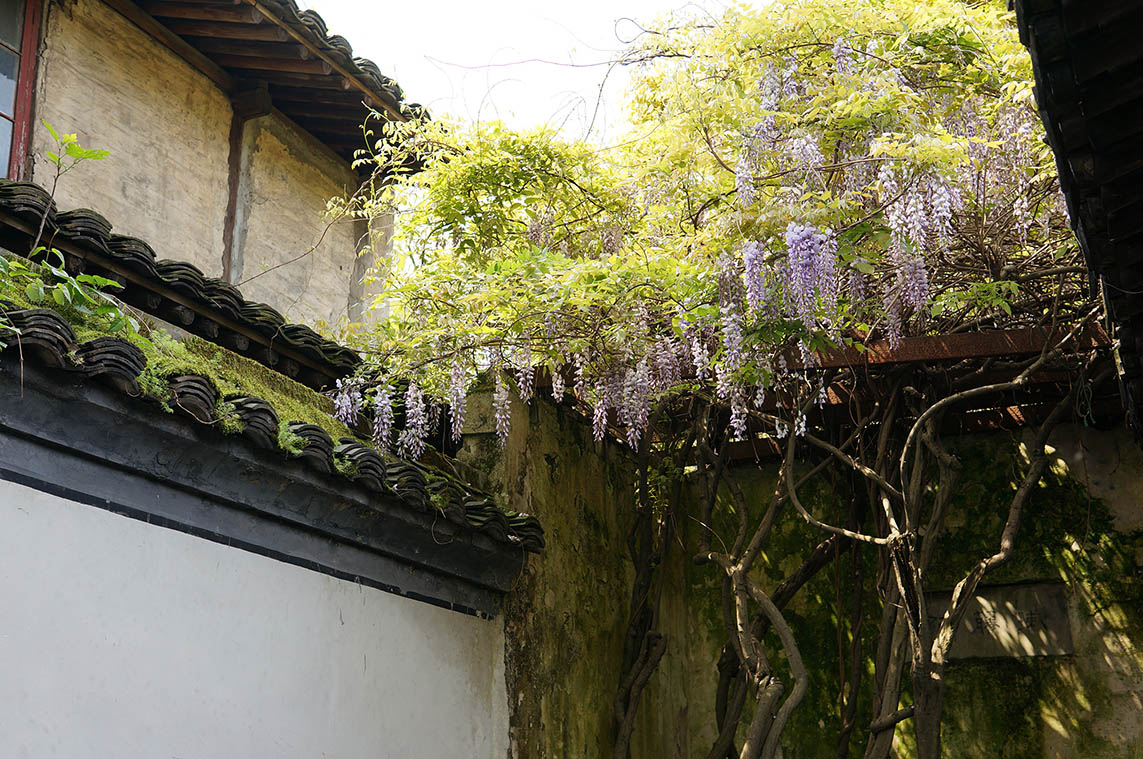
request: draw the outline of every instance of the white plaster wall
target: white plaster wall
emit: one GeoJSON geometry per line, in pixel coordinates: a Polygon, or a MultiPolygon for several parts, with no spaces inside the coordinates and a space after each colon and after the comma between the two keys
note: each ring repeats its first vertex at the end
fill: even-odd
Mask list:
{"type": "Polygon", "coordinates": [[[117,232],[142,237],[154,247],[159,257],[189,261],[213,276],[220,275],[223,246],[222,232],[227,200],[228,144],[232,111],[227,96],[205,77],[99,0],[76,0],[66,3],[47,2],[46,37],[38,71],[35,126],[33,132],[34,180],[50,189],[53,167],[41,156],[50,145],[50,136],[38,121],[44,119],[59,130],[78,133],[82,145],[110,150],[110,158],[81,165],[61,179],[56,196],[61,210],[87,206],[106,216],[117,232]]]}
{"type": "Polygon", "coordinates": [[[241,290],[252,300],[265,301],[282,312],[290,320],[335,324],[347,318],[355,274],[358,238],[365,230],[353,220],[330,221],[325,215],[328,200],[355,191],[358,180],[349,166],[282,117],[272,114],[249,121],[245,127],[248,162],[244,172],[240,205],[245,209],[239,220],[241,244],[241,290]]]}
{"type": "Polygon", "coordinates": [[[5,482],[0,483],[0,756],[8,759],[111,757],[118,759],[256,759],[505,757],[507,750],[508,720],[504,680],[502,624],[450,612],[5,482]]]}

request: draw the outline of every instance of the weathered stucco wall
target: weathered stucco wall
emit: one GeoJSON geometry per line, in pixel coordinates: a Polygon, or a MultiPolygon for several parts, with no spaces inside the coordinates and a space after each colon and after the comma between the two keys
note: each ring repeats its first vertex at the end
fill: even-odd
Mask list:
{"type": "Polygon", "coordinates": [[[56,194],[60,209],[89,207],[106,216],[118,232],[142,237],[154,247],[159,257],[186,260],[214,276],[221,274],[222,234],[227,198],[227,159],[231,109],[228,98],[209,80],[99,0],[75,0],[64,3],[48,2],[45,39],[38,72],[33,150],[35,157],[33,179],[50,189],[54,167],[42,156],[52,140],[38,120],[43,119],[61,131],[76,132],[82,145],[110,150],[110,158],[81,165],[61,179],[56,194]]]}
{"type": "Polygon", "coordinates": [[[366,233],[362,223],[351,219],[332,221],[325,215],[328,200],[355,191],[358,179],[345,163],[286,120],[274,113],[245,122],[243,139],[245,144],[235,250],[234,278],[249,298],[270,303],[292,320],[333,323],[347,318],[355,288],[361,276],[355,265],[358,245],[366,233]]]}
{"type": "MultiPolygon", "coordinates": [[[[214,83],[99,0],[49,1],[45,38],[37,80],[36,115],[61,131],[76,132],[82,145],[110,150],[107,160],[84,163],[61,179],[56,194],[60,209],[90,207],[106,216],[118,232],[142,237],[154,247],[159,257],[188,261],[212,276],[223,275],[224,231],[229,196],[231,101],[214,83]]],[[[371,295],[362,282],[370,262],[388,257],[391,222],[383,218],[377,227],[369,257],[358,259],[357,252],[368,236],[364,221],[345,220],[328,223],[326,201],[353,192],[360,182],[346,162],[277,112],[245,121],[236,164],[238,193],[231,258],[231,281],[242,283],[247,298],[269,303],[294,321],[335,323],[364,317],[361,305],[371,295]]],[[[50,188],[55,169],[42,155],[51,146],[50,136],[38,123],[33,136],[34,180],[50,188]]]]}
{"type": "Polygon", "coordinates": [[[0,732],[4,758],[93,757],[132,759],[212,757],[364,759],[426,757],[501,759],[507,755],[507,711],[505,698],[502,625],[391,594],[7,482],[0,482],[0,603],[6,622],[0,630],[0,732]]]}

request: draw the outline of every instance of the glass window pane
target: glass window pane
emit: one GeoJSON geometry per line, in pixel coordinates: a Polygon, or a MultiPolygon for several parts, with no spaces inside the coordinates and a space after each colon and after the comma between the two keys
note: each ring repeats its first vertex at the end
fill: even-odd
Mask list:
{"type": "Polygon", "coordinates": [[[22,21],[22,0],[0,0],[0,40],[19,51],[22,21]]]}
{"type": "Polygon", "coordinates": [[[0,162],[0,176],[8,176],[9,163],[13,130],[13,122],[4,118],[0,118],[0,162]]]}
{"type": "Polygon", "coordinates": [[[16,87],[19,69],[19,56],[4,48],[0,48],[0,110],[7,114],[14,114],[14,106],[16,87]]]}

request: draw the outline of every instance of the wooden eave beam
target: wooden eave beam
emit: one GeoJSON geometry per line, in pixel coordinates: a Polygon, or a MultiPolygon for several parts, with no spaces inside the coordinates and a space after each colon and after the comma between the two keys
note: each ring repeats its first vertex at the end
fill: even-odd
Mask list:
{"type": "Polygon", "coordinates": [[[240,55],[221,54],[213,56],[213,60],[219,65],[229,69],[237,69],[245,71],[274,72],[283,72],[309,75],[326,76],[333,71],[326,62],[319,60],[311,60],[244,56],[240,55]]]}
{"type": "MultiPolygon", "coordinates": [[[[126,18],[210,79],[226,93],[233,92],[235,84],[233,78],[217,64],[212,61],[180,37],[176,31],[163,24],[130,0],[104,0],[107,4],[126,18]]],[[[266,29],[278,31],[276,27],[265,25],[266,29]]]]}
{"type": "Polygon", "coordinates": [[[347,88],[357,88],[364,96],[365,100],[394,120],[403,121],[408,120],[401,112],[381,98],[357,76],[341,65],[331,56],[311,43],[305,36],[295,30],[257,0],[244,0],[287,34],[307,48],[317,57],[326,62],[340,75],[344,78],[347,88]]]}
{"type": "Polygon", "coordinates": [[[232,23],[257,24],[262,22],[263,17],[255,8],[243,6],[231,7],[223,7],[199,5],[190,5],[179,2],[147,2],[142,6],[145,11],[157,18],[181,19],[232,23]]]}
{"type": "Polygon", "coordinates": [[[277,107],[284,112],[291,114],[296,119],[327,119],[331,118],[342,119],[357,119],[357,127],[364,121],[369,112],[364,106],[360,105],[356,107],[324,104],[304,103],[291,101],[275,100],[277,107]]]}
{"type": "Polygon", "coordinates": [[[291,72],[278,72],[272,77],[266,77],[269,84],[279,83],[295,87],[308,88],[330,92],[345,92],[342,81],[336,76],[312,74],[306,74],[291,72]]]}
{"type": "Polygon", "coordinates": [[[281,42],[272,42],[249,40],[225,40],[207,37],[193,37],[187,40],[193,47],[209,55],[228,55],[248,57],[264,57],[282,59],[294,59],[307,60],[313,58],[312,54],[305,48],[291,41],[281,42]]]}
{"type": "Polygon", "coordinates": [[[362,102],[362,98],[355,93],[340,89],[336,90],[316,90],[270,81],[269,86],[271,94],[276,101],[310,103],[320,103],[333,105],[366,107],[362,102]]]}
{"type": "MultiPolygon", "coordinates": [[[[166,23],[165,28],[179,37],[206,37],[228,39],[285,42],[291,38],[279,26],[272,24],[231,24],[215,22],[176,19],[166,23]]],[[[127,2],[127,0],[106,0],[114,4],[127,2]]]]}

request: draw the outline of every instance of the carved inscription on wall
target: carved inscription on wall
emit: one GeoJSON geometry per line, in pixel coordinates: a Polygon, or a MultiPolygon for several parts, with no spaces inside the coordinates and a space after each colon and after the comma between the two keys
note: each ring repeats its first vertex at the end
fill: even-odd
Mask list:
{"type": "MultiPolygon", "coordinates": [[[[1067,609],[1066,589],[1062,583],[1036,583],[979,588],[976,597],[972,600],[961,628],[955,636],[949,655],[950,659],[1068,655],[1074,651],[1067,609]]],[[[930,624],[938,625],[948,606],[950,593],[927,596],[930,624]]]]}

